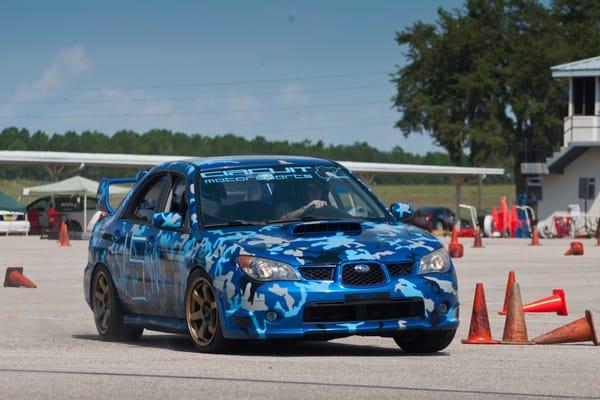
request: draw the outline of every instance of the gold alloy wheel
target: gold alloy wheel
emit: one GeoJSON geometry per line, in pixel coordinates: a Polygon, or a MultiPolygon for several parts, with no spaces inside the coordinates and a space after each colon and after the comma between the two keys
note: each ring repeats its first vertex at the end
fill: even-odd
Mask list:
{"type": "Polygon", "coordinates": [[[98,328],[101,334],[105,334],[108,330],[111,311],[111,297],[110,288],[107,275],[103,271],[99,271],[96,275],[93,293],[94,315],[98,328]]]}
{"type": "Polygon", "coordinates": [[[191,283],[191,288],[188,292],[186,300],[186,318],[189,331],[195,343],[199,346],[204,347],[209,345],[214,339],[218,321],[217,308],[215,295],[211,285],[207,279],[203,277],[199,277],[191,283]]]}

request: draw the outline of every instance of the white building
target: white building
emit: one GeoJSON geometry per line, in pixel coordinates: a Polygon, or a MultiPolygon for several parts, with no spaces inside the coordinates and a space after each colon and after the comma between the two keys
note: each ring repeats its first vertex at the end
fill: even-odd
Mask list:
{"type": "Polygon", "coordinates": [[[552,77],[569,80],[570,84],[568,114],[564,121],[563,146],[542,164],[522,164],[522,173],[539,175],[541,183],[542,198],[538,203],[538,220],[550,223],[553,215],[567,215],[570,205],[579,205],[582,214],[586,212],[594,226],[596,219],[600,214],[600,197],[597,189],[600,184],[600,56],[551,67],[552,77]]]}

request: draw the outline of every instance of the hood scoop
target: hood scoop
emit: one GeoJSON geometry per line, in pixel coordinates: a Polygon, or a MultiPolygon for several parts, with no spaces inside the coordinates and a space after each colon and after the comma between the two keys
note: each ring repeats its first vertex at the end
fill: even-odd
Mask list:
{"type": "Polygon", "coordinates": [[[335,234],[335,233],[358,234],[362,233],[362,227],[360,223],[348,221],[336,221],[334,222],[317,222],[303,223],[295,226],[292,231],[294,235],[300,236],[303,235],[317,234],[330,233],[335,234]]]}

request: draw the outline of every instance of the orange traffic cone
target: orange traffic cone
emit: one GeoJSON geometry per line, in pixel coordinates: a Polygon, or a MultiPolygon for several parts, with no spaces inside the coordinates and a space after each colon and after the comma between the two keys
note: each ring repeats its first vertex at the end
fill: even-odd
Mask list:
{"type": "Polygon", "coordinates": [[[474,243],[472,247],[475,248],[482,248],[484,247],[482,243],[481,232],[480,228],[481,227],[477,226],[474,231],[474,243]]]}
{"type": "Polygon", "coordinates": [[[537,225],[535,223],[532,229],[532,237],[531,241],[530,246],[541,246],[537,225]]]}
{"type": "Polygon", "coordinates": [[[62,222],[60,227],[59,236],[59,246],[70,246],[70,244],[69,233],[68,228],[65,222],[62,222]]]}
{"type": "Polygon", "coordinates": [[[513,284],[516,282],[515,272],[511,270],[509,272],[505,293],[505,298],[502,310],[497,314],[501,315],[506,315],[508,311],[509,299],[513,284]]]}
{"type": "Polygon", "coordinates": [[[509,299],[509,306],[504,328],[503,338],[501,342],[503,344],[532,344],[528,339],[527,332],[521,298],[519,284],[515,282],[512,286],[509,299]]]}
{"type": "Polygon", "coordinates": [[[450,256],[453,258],[459,258],[463,257],[464,251],[463,245],[460,243],[451,243],[448,248],[450,256]]]}
{"type": "Polygon", "coordinates": [[[568,315],[568,312],[566,300],[565,293],[563,289],[554,289],[552,295],[534,301],[527,304],[523,306],[523,312],[555,312],[559,315],[565,316],[568,315]]]}
{"type": "Polygon", "coordinates": [[[485,299],[484,288],[482,283],[477,283],[475,291],[469,334],[468,338],[462,340],[462,343],[467,344],[498,344],[500,340],[494,340],[491,335],[487,307],[485,299]]]}
{"type": "Polygon", "coordinates": [[[455,225],[452,227],[451,238],[450,244],[460,243],[458,241],[458,231],[456,227],[456,225],[455,225]]]}
{"type": "Polygon", "coordinates": [[[579,242],[572,242],[571,241],[569,249],[563,254],[568,256],[571,255],[580,256],[584,254],[584,250],[583,243],[579,242]]]}
{"type": "Polygon", "coordinates": [[[593,316],[590,310],[585,310],[585,316],[575,321],[569,323],[551,331],[541,335],[533,339],[534,343],[539,344],[547,344],[566,343],[592,341],[594,345],[598,346],[600,343],[595,325],[593,316]]]}
{"type": "Polygon", "coordinates": [[[38,288],[35,284],[23,275],[23,267],[8,267],[6,271],[4,283],[3,287],[15,287],[38,288]]]}
{"type": "Polygon", "coordinates": [[[458,258],[462,257],[464,253],[464,249],[462,244],[458,242],[458,231],[456,227],[456,225],[454,225],[452,229],[451,240],[448,246],[449,253],[452,258],[458,258]]]}

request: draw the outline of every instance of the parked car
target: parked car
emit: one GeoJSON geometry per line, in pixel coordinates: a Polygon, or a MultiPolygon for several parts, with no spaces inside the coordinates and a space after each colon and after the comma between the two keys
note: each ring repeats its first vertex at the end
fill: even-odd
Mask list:
{"type": "Polygon", "coordinates": [[[30,229],[30,223],[26,220],[23,212],[19,212],[3,210],[0,210],[0,233],[8,235],[12,233],[22,233],[27,234],[30,229]]]}
{"type": "Polygon", "coordinates": [[[408,223],[418,227],[426,231],[431,233],[433,231],[433,227],[431,223],[422,216],[413,214],[413,215],[404,221],[408,223]]]}
{"type": "Polygon", "coordinates": [[[53,195],[39,198],[35,200],[26,206],[27,213],[31,226],[31,233],[38,234],[46,232],[56,232],[62,219],[65,219],[68,228],[70,232],[83,232],[83,228],[92,218],[96,210],[96,198],[87,198],[87,204],[86,221],[84,221],[83,202],[83,196],[77,195],[53,195]]]}
{"type": "Polygon", "coordinates": [[[23,233],[28,234],[30,225],[26,219],[24,213],[25,209],[18,201],[0,191],[0,234],[23,233]]]}
{"type": "Polygon", "coordinates": [[[346,169],[335,162],[312,158],[285,156],[233,156],[166,163],[137,178],[102,180],[99,190],[99,208],[107,214],[95,224],[89,246],[89,258],[84,273],[84,295],[93,313],[98,334],[105,339],[138,339],[144,329],[189,333],[195,346],[202,352],[227,352],[240,339],[329,339],[354,335],[390,336],[405,351],[419,353],[437,352],[451,343],[459,323],[456,273],[445,247],[433,235],[401,221],[412,213],[412,205],[394,202],[388,210],[375,195],[346,169]],[[136,181],[135,186],[115,211],[107,201],[111,185],[136,181]]]}
{"type": "Polygon", "coordinates": [[[420,208],[415,211],[415,218],[420,218],[431,224],[433,230],[440,231],[450,231],[456,222],[456,218],[454,213],[449,209],[445,207],[431,206],[426,206],[420,208]]]}

